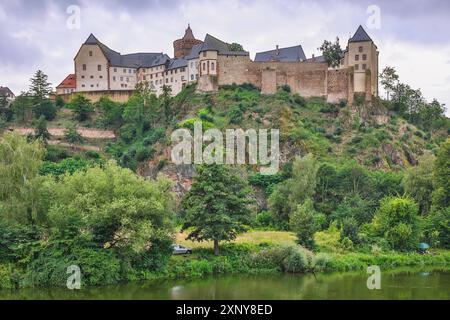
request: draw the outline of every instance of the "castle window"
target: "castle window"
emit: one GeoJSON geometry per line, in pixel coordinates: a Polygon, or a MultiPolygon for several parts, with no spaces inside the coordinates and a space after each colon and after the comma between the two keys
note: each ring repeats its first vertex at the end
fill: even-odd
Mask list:
{"type": "Polygon", "coordinates": [[[130,68],[129,71],[130,75],[132,72],[132,70],[130,68]]]}
{"type": "Polygon", "coordinates": [[[86,71],[86,64],[83,64],[82,69],[83,67],[83,71],[86,71]]]}
{"type": "Polygon", "coordinates": [[[182,67],[180,72],[185,72],[185,67],[182,67]]]}
{"type": "Polygon", "coordinates": [[[117,72],[117,68],[114,68],[114,72],[117,72]]]}
{"type": "Polygon", "coordinates": [[[357,64],[355,64],[355,70],[359,70],[359,65],[357,64]]]}
{"type": "Polygon", "coordinates": [[[203,57],[206,57],[207,54],[205,50],[203,53],[203,57]]]}
{"type": "Polygon", "coordinates": [[[203,63],[203,71],[206,71],[206,63],[203,63]]]}
{"type": "Polygon", "coordinates": [[[167,84],[169,79],[167,78],[166,78],[166,82],[167,84]]]}
{"type": "Polygon", "coordinates": [[[359,46],[359,52],[363,52],[363,47],[361,46],[359,46]]]}
{"type": "Polygon", "coordinates": [[[123,81],[123,77],[120,77],[120,81],[123,81]]]}
{"type": "Polygon", "coordinates": [[[191,74],[191,80],[194,80],[194,76],[195,75],[191,74]]]}
{"type": "Polygon", "coordinates": [[[113,81],[116,81],[116,77],[114,75],[113,77],[113,81]]]}
{"type": "Polygon", "coordinates": [[[89,51],[89,56],[92,57],[93,56],[93,52],[91,51],[89,51]]]}
{"type": "Polygon", "coordinates": [[[82,87],[85,87],[85,84],[82,84],[82,87]]]}
{"type": "Polygon", "coordinates": [[[172,76],[170,81],[173,82],[173,78],[172,76]]]}
{"type": "Polygon", "coordinates": [[[95,77],[91,75],[90,78],[93,79],[95,77]]]}
{"type": "Polygon", "coordinates": [[[101,65],[98,65],[98,71],[101,71],[101,65]]]}
{"type": "Polygon", "coordinates": [[[123,73],[126,73],[126,69],[123,69],[123,73]]]}
{"type": "Polygon", "coordinates": [[[83,79],[86,77],[83,75],[80,77],[83,79]]]}
{"type": "Polygon", "coordinates": [[[100,75],[99,78],[102,79],[104,77],[100,75]]]}
{"type": "Polygon", "coordinates": [[[362,57],[363,60],[367,60],[367,55],[365,54],[363,54],[362,57]]]}
{"type": "Polygon", "coordinates": [[[92,83],[91,85],[92,89],[94,86],[92,83]]]}
{"type": "Polygon", "coordinates": [[[150,74],[150,79],[153,79],[153,74],[150,74]]]}
{"type": "Polygon", "coordinates": [[[366,64],[363,64],[362,67],[363,70],[366,70],[366,64]]]}
{"type": "Polygon", "coordinates": [[[127,82],[129,82],[129,78],[127,76],[126,81],[127,82]]]}
{"type": "Polygon", "coordinates": [[[359,61],[359,55],[355,55],[355,61],[359,61]]]}
{"type": "Polygon", "coordinates": [[[211,70],[214,70],[215,68],[215,66],[213,62],[211,64],[211,70]]]}

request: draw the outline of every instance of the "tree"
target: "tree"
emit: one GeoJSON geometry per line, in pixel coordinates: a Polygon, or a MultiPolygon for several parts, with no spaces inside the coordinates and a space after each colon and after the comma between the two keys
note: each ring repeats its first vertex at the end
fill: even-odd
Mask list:
{"type": "Polygon", "coordinates": [[[75,116],[75,119],[81,122],[86,120],[89,119],[90,115],[94,110],[91,101],[80,94],[78,94],[72,100],[69,104],[69,108],[71,109],[75,116]]]}
{"type": "Polygon", "coordinates": [[[97,166],[74,172],[72,175],[61,176],[55,187],[54,201],[49,211],[49,224],[53,231],[53,236],[64,239],[83,236],[92,240],[96,247],[105,248],[114,248],[123,254],[132,255],[137,254],[146,256],[147,268],[155,263],[149,254],[155,257],[159,254],[170,256],[170,250],[160,250],[160,246],[171,247],[173,232],[171,220],[174,202],[174,196],[171,190],[171,182],[167,179],[159,178],[155,181],[148,181],[129,170],[118,167],[114,162],[110,162],[101,167],[97,166]]]}
{"type": "Polygon", "coordinates": [[[433,99],[431,103],[424,105],[419,111],[420,125],[426,130],[432,130],[435,126],[436,121],[440,119],[441,117],[445,116],[445,104],[441,104],[437,99],[433,99]]]}
{"type": "Polygon", "coordinates": [[[35,104],[33,109],[34,115],[35,118],[38,119],[42,116],[44,116],[46,120],[52,121],[51,120],[55,119],[57,112],[55,105],[49,100],[44,100],[40,102],[36,104],[35,104]]]}
{"type": "Polygon", "coordinates": [[[170,86],[168,86],[164,85],[162,89],[163,91],[160,97],[159,97],[162,108],[163,108],[166,122],[166,124],[169,124],[171,119],[171,110],[170,106],[171,102],[171,94],[172,90],[170,86]]]}
{"type": "Polygon", "coordinates": [[[302,204],[306,200],[311,198],[315,194],[316,178],[318,167],[317,162],[312,154],[308,154],[302,158],[297,158],[294,160],[292,172],[292,177],[276,186],[274,191],[269,198],[269,206],[274,214],[282,220],[289,221],[289,215],[296,209],[298,204],[302,204]]]}
{"type": "Polygon", "coordinates": [[[55,106],[59,108],[63,108],[65,104],[65,103],[62,97],[60,96],[56,96],[55,101],[55,106]]]}
{"type": "Polygon", "coordinates": [[[444,209],[450,207],[450,138],[447,138],[447,140],[441,144],[437,155],[433,172],[434,177],[433,180],[434,190],[432,196],[432,200],[433,206],[440,209],[444,209]]]}
{"type": "Polygon", "coordinates": [[[95,104],[96,109],[101,112],[100,122],[104,127],[108,127],[112,126],[118,129],[122,125],[123,121],[123,112],[124,108],[122,104],[116,102],[105,96],[103,96],[95,104]]]}
{"type": "Polygon", "coordinates": [[[51,83],[48,82],[48,76],[44,74],[41,70],[38,70],[30,80],[31,84],[30,85],[29,92],[32,97],[33,97],[35,102],[39,103],[47,99],[52,91],[51,83]]]}
{"type": "Polygon", "coordinates": [[[246,197],[250,192],[246,182],[240,175],[225,165],[204,165],[197,168],[197,174],[191,188],[182,201],[183,215],[183,230],[189,230],[190,232],[187,239],[193,239],[198,241],[211,240],[214,242],[214,254],[219,255],[219,241],[229,241],[235,239],[238,234],[246,230],[244,225],[250,222],[250,212],[248,207],[249,201],[246,197]]]}
{"type": "Polygon", "coordinates": [[[324,41],[320,48],[317,49],[321,51],[321,52],[329,66],[334,67],[338,67],[340,64],[342,58],[342,54],[343,52],[339,43],[339,39],[340,38],[336,37],[336,41],[334,43],[330,41],[326,40],[324,40],[324,41]]]}
{"type": "Polygon", "coordinates": [[[290,226],[291,230],[295,233],[297,238],[297,242],[301,245],[309,249],[314,249],[314,234],[316,230],[316,222],[314,217],[315,213],[312,200],[308,199],[302,204],[299,204],[293,212],[290,217],[290,226]]]}
{"type": "Polygon", "coordinates": [[[0,140],[0,218],[14,223],[33,224],[43,220],[46,212],[46,207],[49,197],[48,195],[43,196],[48,190],[48,180],[39,176],[39,169],[41,168],[45,150],[39,141],[34,141],[30,143],[23,137],[15,133],[7,132],[0,140]]]}
{"type": "Polygon", "coordinates": [[[386,66],[388,67],[385,67],[380,75],[380,82],[383,87],[386,91],[388,100],[389,100],[390,94],[391,92],[395,92],[397,90],[398,80],[399,82],[399,77],[394,67],[386,66]]]}
{"type": "Polygon", "coordinates": [[[403,181],[405,192],[410,196],[417,202],[419,206],[419,210],[422,215],[426,215],[429,211],[431,206],[431,197],[433,190],[433,170],[435,159],[435,157],[431,155],[426,155],[419,158],[419,163],[417,166],[409,168],[406,172],[403,181]]]}
{"type": "Polygon", "coordinates": [[[18,96],[17,96],[11,106],[14,116],[15,119],[19,121],[25,121],[27,117],[27,115],[31,110],[33,105],[32,101],[32,97],[27,93],[23,92],[18,96]]]}
{"type": "Polygon", "coordinates": [[[79,143],[83,143],[84,140],[81,134],[80,133],[79,134],[75,125],[71,125],[67,127],[65,131],[65,139],[72,145],[79,143]]]}
{"type": "Polygon", "coordinates": [[[419,242],[419,238],[421,230],[417,204],[411,198],[388,197],[381,200],[380,207],[376,213],[373,222],[374,229],[376,233],[386,239],[393,249],[405,251],[415,249],[419,242]]]}
{"type": "Polygon", "coordinates": [[[229,45],[229,50],[232,51],[237,52],[241,52],[245,51],[242,45],[238,43],[233,43],[229,45]]]}
{"type": "Polygon", "coordinates": [[[47,145],[47,140],[51,139],[50,138],[50,134],[47,128],[47,122],[44,116],[42,116],[36,121],[35,126],[35,139],[41,139],[45,145],[46,143],[47,145]]]}

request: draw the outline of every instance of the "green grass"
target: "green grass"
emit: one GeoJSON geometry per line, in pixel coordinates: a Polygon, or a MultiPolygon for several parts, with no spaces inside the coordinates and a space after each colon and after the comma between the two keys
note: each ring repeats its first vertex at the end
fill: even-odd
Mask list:
{"type": "MultiPolygon", "coordinates": [[[[292,232],[276,231],[264,231],[252,230],[248,232],[240,235],[233,241],[230,243],[236,244],[259,245],[263,244],[270,245],[295,245],[295,236],[292,232]]],[[[214,244],[210,241],[199,242],[188,240],[186,240],[188,232],[183,233],[179,232],[176,235],[176,243],[180,244],[193,249],[201,248],[204,249],[212,249],[214,244]]]]}

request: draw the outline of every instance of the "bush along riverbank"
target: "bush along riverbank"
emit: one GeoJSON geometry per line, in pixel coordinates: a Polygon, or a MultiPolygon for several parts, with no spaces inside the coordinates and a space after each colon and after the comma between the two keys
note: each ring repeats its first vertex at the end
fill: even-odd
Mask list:
{"type": "MultiPolygon", "coordinates": [[[[345,253],[314,253],[297,245],[277,245],[229,244],[223,246],[221,255],[215,256],[211,249],[196,249],[192,255],[181,255],[171,257],[166,265],[158,270],[151,271],[143,269],[131,268],[122,261],[110,251],[102,251],[102,255],[84,250],[76,253],[80,255],[77,261],[80,265],[82,282],[82,287],[105,285],[136,281],[148,281],[168,279],[196,278],[205,276],[233,274],[284,273],[315,273],[360,271],[365,273],[368,266],[377,265],[383,270],[391,270],[404,267],[429,268],[448,270],[450,265],[450,250],[441,250],[428,254],[390,252],[376,253],[349,252],[345,253]]],[[[40,266],[38,261],[25,268],[10,263],[6,264],[0,264],[0,289],[15,289],[25,287],[65,287],[67,280],[66,266],[70,264],[68,259],[55,258],[40,266]]]]}

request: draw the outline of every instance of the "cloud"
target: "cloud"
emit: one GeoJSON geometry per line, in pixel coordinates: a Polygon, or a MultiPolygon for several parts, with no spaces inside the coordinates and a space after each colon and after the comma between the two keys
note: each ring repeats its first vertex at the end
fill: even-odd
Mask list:
{"type": "Polygon", "coordinates": [[[381,11],[381,29],[367,29],[380,51],[380,66],[389,65],[397,67],[403,81],[420,88],[429,99],[436,97],[450,106],[450,87],[445,75],[449,75],[450,39],[446,34],[450,28],[450,21],[447,17],[450,7],[450,2],[442,0],[414,0],[410,1],[366,0],[359,1],[345,0],[304,1],[290,0],[161,0],[146,1],[138,0],[2,0],[0,6],[0,85],[7,85],[17,92],[28,88],[28,80],[38,67],[42,69],[49,75],[51,83],[58,84],[68,73],[73,72],[73,59],[80,46],[91,32],[113,49],[123,53],[138,52],[164,52],[173,55],[172,42],[183,35],[186,25],[190,22],[196,37],[202,39],[207,32],[229,42],[239,42],[254,56],[255,52],[273,49],[275,45],[286,46],[301,44],[307,56],[318,53],[317,49],[324,39],[333,39],[338,35],[344,45],[360,23],[365,26],[368,16],[366,10],[369,5],[377,5],[381,11]],[[66,27],[67,14],[66,10],[69,5],[78,5],[81,10],[81,29],[71,30],[66,27]]]}

